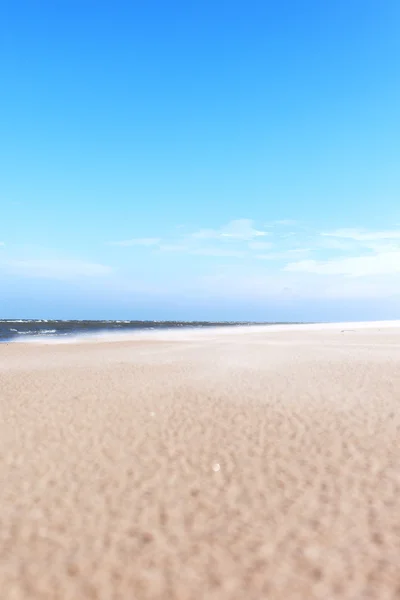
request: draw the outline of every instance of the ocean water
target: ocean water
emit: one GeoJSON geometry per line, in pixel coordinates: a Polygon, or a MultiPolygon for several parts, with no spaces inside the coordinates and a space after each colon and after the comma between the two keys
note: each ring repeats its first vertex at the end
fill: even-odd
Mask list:
{"type": "Polygon", "coordinates": [[[37,320],[15,319],[0,320],[0,343],[40,337],[52,338],[71,337],[111,333],[127,333],[136,331],[155,330],[169,330],[181,328],[196,328],[215,327],[254,324],[249,322],[206,322],[196,321],[190,322],[168,321],[106,320],[51,320],[41,319],[37,320]]]}

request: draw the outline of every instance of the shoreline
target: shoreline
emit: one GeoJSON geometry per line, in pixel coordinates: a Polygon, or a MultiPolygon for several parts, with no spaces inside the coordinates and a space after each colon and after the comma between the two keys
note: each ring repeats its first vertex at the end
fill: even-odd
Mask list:
{"type": "Polygon", "coordinates": [[[396,329],[400,328],[400,320],[388,320],[384,321],[366,321],[306,323],[280,324],[262,324],[211,326],[200,328],[181,327],[176,328],[132,330],[127,332],[108,330],[90,333],[68,334],[61,336],[54,335],[50,336],[40,335],[35,335],[1,341],[1,344],[67,344],[94,343],[99,342],[103,343],[145,341],[159,340],[163,341],[205,338],[213,336],[228,336],[238,334],[254,333],[297,332],[304,332],[346,330],[355,330],[396,329]]]}

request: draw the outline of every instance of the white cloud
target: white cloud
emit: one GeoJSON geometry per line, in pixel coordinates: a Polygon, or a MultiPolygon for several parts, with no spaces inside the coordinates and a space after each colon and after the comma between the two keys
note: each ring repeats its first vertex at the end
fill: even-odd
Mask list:
{"type": "Polygon", "coordinates": [[[129,290],[133,293],[139,288],[153,295],[176,293],[207,296],[211,294],[223,298],[298,298],[302,299],[331,298],[384,298],[400,293],[400,230],[397,225],[377,231],[354,228],[320,231],[301,225],[285,228],[281,225],[294,225],[291,221],[275,222],[267,232],[256,228],[255,222],[249,219],[233,220],[218,229],[204,229],[190,234],[188,229],[173,228],[162,237],[141,237],[110,243],[115,246],[146,248],[146,269],[141,262],[126,260],[126,253],[117,253],[121,262],[118,271],[104,264],[75,259],[57,258],[47,249],[21,247],[13,258],[5,258],[6,252],[0,252],[0,272],[28,278],[44,278],[56,280],[77,281],[87,278],[90,286],[105,290],[129,290]],[[163,264],[160,270],[161,257],[163,264]]]}
{"type": "Polygon", "coordinates": [[[329,278],[324,286],[312,287],[314,297],[322,297],[332,299],[352,299],[356,298],[364,300],[367,299],[375,299],[379,298],[387,300],[387,299],[400,294],[400,283],[399,278],[390,278],[379,276],[360,278],[346,278],[335,276],[329,278]]]}
{"type": "Polygon", "coordinates": [[[284,234],[283,234],[279,237],[284,238],[289,238],[297,235],[297,232],[289,232],[284,234]]]}
{"type": "Polygon", "coordinates": [[[293,249],[289,249],[281,252],[276,252],[264,254],[257,255],[256,258],[263,260],[277,260],[288,259],[292,258],[297,257],[302,254],[306,254],[310,252],[310,248],[297,248],[293,249]]]}
{"type": "Polygon", "coordinates": [[[160,240],[157,240],[160,252],[182,252],[186,254],[221,257],[240,257],[244,256],[245,252],[229,245],[229,250],[225,242],[230,241],[231,243],[248,242],[249,250],[259,250],[269,248],[273,245],[267,242],[255,241],[258,238],[268,235],[266,232],[257,230],[253,225],[253,221],[249,219],[238,219],[230,222],[219,229],[202,229],[196,232],[179,236],[170,242],[164,243],[160,240]],[[209,241],[213,242],[212,247],[206,247],[209,241]]]}
{"type": "Polygon", "coordinates": [[[195,246],[188,244],[164,244],[159,247],[160,252],[179,252],[184,253],[190,255],[196,255],[222,257],[240,257],[244,256],[244,252],[224,247],[203,247],[195,246]]]}
{"type": "Polygon", "coordinates": [[[386,241],[380,242],[369,242],[368,244],[364,244],[368,249],[376,253],[384,253],[395,252],[400,251],[400,239],[397,241],[392,241],[384,242],[386,241]]]}
{"type": "Polygon", "coordinates": [[[268,298],[277,297],[282,298],[284,294],[287,298],[288,289],[292,290],[291,281],[288,274],[276,273],[270,273],[265,270],[256,269],[238,269],[236,265],[231,270],[227,266],[217,272],[199,277],[197,281],[198,290],[208,295],[220,297],[226,297],[226,296],[238,298],[268,298]]]}
{"type": "Polygon", "coordinates": [[[78,259],[27,259],[25,260],[9,260],[0,262],[0,269],[4,270],[9,273],[32,277],[58,279],[72,279],[78,277],[102,277],[110,274],[112,271],[111,267],[102,264],[86,262],[78,259]]]}
{"type": "Polygon", "coordinates": [[[0,247],[4,247],[5,245],[5,243],[1,241],[0,242],[0,247]]]}
{"type": "Polygon", "coordinates": [[[350,228],[341,228],[343,229],[338,229],[331,232],[324,232],[321,234],[322,236],[347,239],[361,242],[366,241],[388,240],[393,239],[400,239],[400,230],[367,231],[362,229],[350,228]]]}
{"type": "Polygon", "coordinates": [[[194,255],[210,256],[221,257],[235,257],[239,258],[244,256],[244,252],[232,250],[221,248],[199,248],[189,252],[194,255]]]}
{"type": "Polygon", "coordinates": [[[262,242],[254,241],[256,242],[251,242],[248,244],[248,248],[252,250],[261,250],[270,248],[274,245],[270,242],[262,242]]]}
{"type": "MultiPolygon", "coordinates": [[[[324,237],[320,240],[318,240],[318,246],[330,250],[351,251],[355,249],[358,243],[353,240],[345,239],[336,239],[332,237],[324,237]]],[[[325,234],[321,234],[324,236],[325,234]]]]}
{"type": "Polygon", "coordinates": [[[134,238],[134,239],[111,242],[110,241],[108,245],[127,247],[136,246],[146,246],[146,247],[158,245],[161,241],[160,238],[134,238]]]}
{"type": "Polygon", "coordinates": [[[346,257],[324,261],[318,260],[305,260],[288,264],[284,269],[285,271],[298,272],[305,272],[326,275],[343,275],[353,277],[361,277],[375,275],[392,275],[400,273],[400,251],[394,251],[392,252],[383,252],[378,254],[353,257],[346,257]]]}
{"type": "Polygon", "coordinates": [[[191,237],[197,239],[223,239],[242,240],[247,241],[262,236],[268,235],[267,232],[258,230],[254,228],[254,222],[250,219],[240,219],[231,221],[227,224],[219,229],[203,229],[190,235],[191,237]]]}

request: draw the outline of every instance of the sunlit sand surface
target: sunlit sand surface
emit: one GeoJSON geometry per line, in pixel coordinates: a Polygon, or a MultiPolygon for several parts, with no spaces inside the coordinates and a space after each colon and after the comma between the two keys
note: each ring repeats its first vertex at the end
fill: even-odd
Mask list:
{"type": "Polygon", "coordinates": [[[127,340],[61,344],[34,343],[0,344],[0,599],[5,600],[304,600],[392,600],[400,597],[400,323],[393,324],[309,326],[170,333],[127,340]]]}

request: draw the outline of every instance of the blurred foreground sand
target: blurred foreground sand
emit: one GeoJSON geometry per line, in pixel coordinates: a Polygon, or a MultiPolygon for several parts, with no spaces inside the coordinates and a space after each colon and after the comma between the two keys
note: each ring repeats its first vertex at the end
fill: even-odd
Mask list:
{"type": "Polygon", "coordinates": [[[223,335],[214,330],[195,337],[184,334],[132,341],[58,345],[34,344],[0,344],[0,600],[143,600],[331,600],[400,599],[400,325],[392,328],[349,329],[338,326],[320,330],[288,328],[277,331],[260,328],[223,335]]]}

